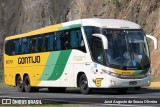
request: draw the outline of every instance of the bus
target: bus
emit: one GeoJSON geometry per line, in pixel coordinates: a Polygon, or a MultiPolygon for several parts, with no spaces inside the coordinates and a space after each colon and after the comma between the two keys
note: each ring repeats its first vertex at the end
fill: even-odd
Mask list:
{"type": "Polygon", "coordinates": [[[156,38],[150,35],[146,35],[143,30],[141,26],[135,23],[129,21],[118,19],[109,19],[90,18],[86,19],[82,19],[76,20],[54,25],[49,26],[26,33],[13,36],[6,37],[4,43],[4,78],[5,84],[17,87],[19,92],[33,92],[37,91],[41,88],[47,88],[51,92],[64,92],[67,87],[79,87],[81,94],[87,94],[91,93],[93,89],[105,89],[110,88],[115,90],[119,93],[125,93],[130,87],[137,89],[144,86],[149,86],[151,82],[151,74],[150,57],[148,45],[147,41],[147,37],[154,41],[155,50],[158,47],[156,38]]]}

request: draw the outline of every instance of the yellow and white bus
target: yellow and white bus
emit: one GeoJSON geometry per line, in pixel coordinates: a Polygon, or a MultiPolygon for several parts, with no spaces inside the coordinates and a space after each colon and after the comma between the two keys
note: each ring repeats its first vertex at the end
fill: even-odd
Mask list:
{"type": "Polygon", "coordinates": [[[61,92],[65,91],[66,87],[79,87],[82,94],[87,94],[91,92],[93,88],[112,88],[116,89],[120,93],[125,93],[129,87],[133,87],[137,88],[150,85],[151,74],[150,63],[150,58],[148,46],[146,37],[153,39],[155,44],[155,48],[157,48],[157,39],[149,35],[145,35],[142,29],[139,25],[132,22],[127,21],[118,19],[105,19],[92,18],[88,19],[81,19],[50,26],[46,27],[26,33],[7,37],[4,44],[4,74],[5,84],[13,86],[17,86],[19,92],[27,92],[38,91],[39,88],[48,88],[49,91],[56,92],[61,92]]]}

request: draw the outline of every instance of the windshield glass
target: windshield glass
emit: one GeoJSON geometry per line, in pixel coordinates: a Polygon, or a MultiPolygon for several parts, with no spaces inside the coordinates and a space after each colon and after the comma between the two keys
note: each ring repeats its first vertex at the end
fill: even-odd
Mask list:
{"type": "Polygon", "coordinates": [[[107,37],[108,41],[108,48],[106,51],[106,55],[108,64],[114,66],[115,66],[122,69],[141,69],[148,68],[150,65],[148,52],[147,45],[145,41],[146,41],[144,34],[142,30],[119,30],[103,29],[103,34],[107,37]]]}

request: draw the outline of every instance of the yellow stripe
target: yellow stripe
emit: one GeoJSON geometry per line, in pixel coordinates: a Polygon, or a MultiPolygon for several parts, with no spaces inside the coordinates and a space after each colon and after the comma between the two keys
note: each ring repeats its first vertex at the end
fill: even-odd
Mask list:
{"type": "Polygon", "coordinates": [[[36,30],[26,33],[13,36],[8,37],[4,40],[8,40],[17,38],[26,37],[34,35],[42,34],[51,32],[58,31],[58,29],[62,27],[62,24],[59,24],[55,25],[49,26],[36,30]]]}
{"type": "Polygon", "coordinates": [[[121,70],[112,68],[112,71],[116,72],[117,74],[126,75],[134,75],[132,74],[136,71],[134,70],[121,70]]]}

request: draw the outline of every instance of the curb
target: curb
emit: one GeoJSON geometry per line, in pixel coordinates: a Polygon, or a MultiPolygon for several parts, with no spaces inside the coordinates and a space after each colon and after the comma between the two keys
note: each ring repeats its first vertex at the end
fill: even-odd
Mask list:
{"type": "Polygon", "coordinates": [[[160,82],[151,82],[150,86],[148,87],[160,87],[160,82]]]}

